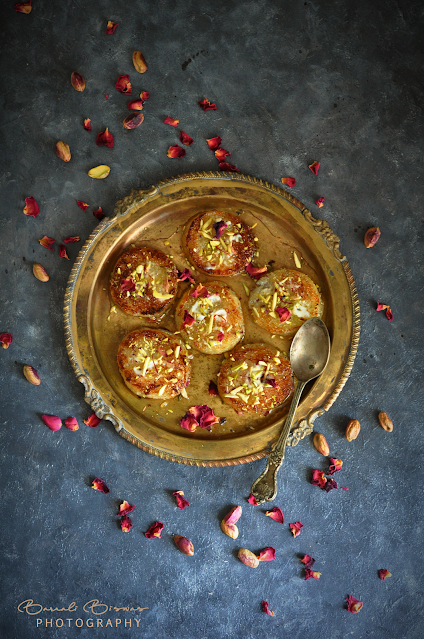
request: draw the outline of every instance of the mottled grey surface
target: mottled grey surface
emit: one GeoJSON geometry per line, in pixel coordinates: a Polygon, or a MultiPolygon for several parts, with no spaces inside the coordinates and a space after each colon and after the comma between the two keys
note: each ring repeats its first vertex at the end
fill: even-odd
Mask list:
{"type": "Polygon", "coordinates": [[[10,0],[2,5],[1,178],[1,331],[14,333],[11,348],[1,351],[2,399],[0,439],[2,504],[0,636],[5,639],[97,637],[174,639],[340,638],[419,639],[423,637],[422,429],[423,147],[423,4],[412,0],[306,2],[269,0],[198,3],[194,0],[87,2],[34,0],[31,15],[16,13],[10,0]],[[91,212],[100,205],[111,215],[116,200],[167,177],[191,171],[216,170],[217,164],[203,139],[219,134],[241,172],[279,184],[281,176],[295,176],[298,185],[291,191],[338,234],[357,282],[362,312],[361,342],[353,372],[336,404],[316,424],[330,442],[332,454],[345,462],[338,483],[350,488],[326,493],[309,484],[310,469],[326,467],[309,438],[288,452],[280,477],[278,501],[287,519],[282,527],[245,502],[250,486],[263,467],[263,461],[234,468],[198,469],[165,462],[133,447],[117,435],[109,421],[92,430],[82,423],[90,412],[68,360],[63,339],[62,304],[67,279],[80,244],[68,244],[69,262],[41,247],[37,238],[80,235],[83,242],[97,223],[91,212]],[[135,97],[141,89],[149,91],[144,124],[134,132],[121,127],[128,99],[113,89],[118,74],[130,73],[135,97]],[[87,628],[83,603],[95,599],[112,606],[148,607],[141,614],[110,611],[99,618],[122,619],[117,629],[87,628]],[[235,558],[239,546],[258,550],[272,544],[277,550],[277,559],[252,571],[235,558]],[[180,127],[196,140],[182,160],[168,159],[167,147],[177,142],[178,131],[162,123],[167,114],[180,119],[180,127]],[[219,531],[220,517],[233,504],[243,504],[240,538],[234,542],[219,531]],[[75,415],[82,426],[78,432],[51,432],[41,423],[40,414],[75,415]],[[44,613],[37,617],[18,612],[17,605],[28,598],[47,607],[79,606],[76,613],[44,613]],[[117,504],[124,498],[135,504],[132,532],[123,535],[116,520],[117,504]],[[322,579],[304,581],[299,556],[313,554],[322,579]],[[192,539],[196,552],[191,559],[176,551],[171,536],[177,532],[192,539]],[[355,416],[363,425],[359,439],[349,444],[343,436],[347,420],[355,416]],[[363,247],[364,230],[376,224],[382,229],[381,239],[371,251],[363,247]],[[134,49],[142,49],[150,69],[142,76],[135,73],[130,59],[134,49]],[[101,162],[113,167],[107,180],[91,181],[86,171],[101,162]],[[158,518],[166,524],[162,540],[147,540],[142,533],[158,518]],[[59,138],[71,144],[72,160],[67,165],[56,157],[54,146],[59,138]],[[42,379],[41,387],[30,386],[21,373],[25,362],[35,366],[42,379]],[[115,148],[97,147],[94,136],[108,126],[115,136],[115,148]],[[24,198],[32,194],[42,209],[36,220],[23,215],[24,198]],[[52,277],[47,285],[33,279],[32,262],[41,261],[52,277]],[[350,615],[343,604],[348,593],[365,602],[359,615],[350,615]],[[77,69],[88,81],[84,94],[73,91],[69,75],[77,69]],[[104,477],[112,491],[108,496],[91,490],[90,482],[95,475],[104,477]],[[376,415],[384,409],[396,425],[391,435],[378,426],[376,415]],[[178,512],[171,492],[183,489],[192,506],[178,512]],[[392,305],[394,322],[374,310],[377,300],[392,305]],[[45,619],[73,618],[71,628],[46,627],[45,619]],[[204,113],[196,103],[207,96],[219,109],[204,113]],[[287,523],[301,520],[305,527],[294,541],[287,523]],[[107,19],[120,23],[113,36],[104,35],[107,19]],[[379,568],[388,568],[394,576],[383,583],[377,576],[379,568]],[[322,163],[317,178],[306,167],[315,159],[322,163]],[[275,612],[273,619],[260,611],[263,598],[275,612]],[[86,213],[76,206],[76,198],[91,203],[86,213]],[[93,132],[82,129],[83,118],[91,117],[93,132]],[[313,204],[318,195],[327,198],[321,211],[313,204]]]}

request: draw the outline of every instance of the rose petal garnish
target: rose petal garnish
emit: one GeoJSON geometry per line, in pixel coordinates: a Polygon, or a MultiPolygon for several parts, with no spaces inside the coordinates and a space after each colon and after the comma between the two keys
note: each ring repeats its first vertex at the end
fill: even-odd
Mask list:
{"type": "Polygon", "coordinates": [[[144,101],[141,99],[136,100],[128,101],[127,106],[130,111],[134,110],[136,111],[143,110],[143,102],[144,101]]]}
{"type": "Polygon", "coordinates": [[[284,307],[279,307],[275,309],[275,310],[279,316],[280,320],[280,322],[284,322],[288,320],[291,316],[291,312],[288,308],[284,307]]]}
{"type": "Polygon", "coordinates": [[[210,380],[208,390],[209,395],[212,396],[217,396],[218,394],[218,388],[216,383],[212,380],[210,380]]]}
{"type": "Polygon", "coordinates": [[[318,174],[319,166],[320,168],[320,163],[316,161],[315,161],[310,165],[308,165],[308,166],[312,172],[316,175],[318,174]]]}
{"type": "Polygon", "coordinates": [[[68,145],[62,141],[58,141],[56,144],[56,155],[65,162],[69,162],[71,158],[71,154],[69,145],[68,145]]]}
{"type": "Polygon", "coordinates": [[[320,577],[322,573],[314,571],[308,568],[305,568],[305,576],[304,580],[309,580],[307,579],[313,578],[318,580],[320,577]]]}
{"type": "Polygon", "coordinates": [[[303,558],[300,561],[306,566],[304,567],[309,569],[312,568],[315,563],[315,559],[311,556],[307,554],[305,554],[303,558]]]}
{"type": "Polygon", "coordinates": [[[294,538],[296,538],[300,533],[301,529],[303,526],[304,525],[300,522],[296,522],[292,524],[289,524],[291,532],[292,532],[294,538]]]}
{"type": "Polygon", "coordinates": [[[266,511],[265,515],[282,524],[284,524],[284,516],[282,510],[278,507],[274,507],[271,511],[266,511]]]}
{"type": "Polygon", "coordinates": [[[71,75],[71,83],[73,87],[75,90],[80,92],[84,91],[85,87],[85,80],[83,76],[79,73],[74,71],[71,75]]]}
{"type": "Polygon", "coordinates": [[[183,491],[176,491],[172,493],[174,494],[172,495],[176,497],[177,507],[181,510],[183,510],[190,505],[189,501],[182,496],[184,495],[183,491]]]}
{"type": "Polygon", "coordinates": [[[204,99],[203,101],[199,101],[198,103],[201,108],[205,111],[210,110],[217,110],[217,107],[215,103],[211,103],[208,99],[204,99]]]}
{"type": "Polygon", "coordinates": [[[25,206],[23,210],[24,214],[28,216],[30,216],[34,218],[38,216],[40,210],[38,205],[34,197],[30,196],[26,198],[25,199],[25,206]]]}
{"type": "Polygon", "coordinates": [[[178,145],[172,145],[174,146],[170,146],[167,153],[168,157],[173,158],[180,158],[186,155],[186,151],[178,145]]]}
{"type": "Polygon", "coordinates": [[[271,378],[266,378],[264,381],[269,385],[274,388],[279,388],[279,386],[275,379],[271,378]]]}
{"type": "Polygon", "coordinates": [[[221,237],[226,227],[228,229],[228,225],[222,220],[220,220],[212,225],[215,231],[215,236],[218,240],[221,237]]]}
{"type": "Polygon", "coordinates": [[[93,211],[93,215],[100,221],[105,217],[105,214],[103,212],[102,207],[99,207],[97,210],[93,211]]]}
{"type": "Polygon", "coordinates": [[[275,549],[271,547],[267,547],[261,551],[258,557],[259,561],[271,561],[275,559],[275,555],[276,551],[275,549]]]}
{"type": "Polygon", "coordinates": [[[209,297],[209,294],[207,288],[202,284],[198,284],[198,285],[190,294],[190,296],[196,298],[200,296],[205,297],[203,298],[209,297]]]}
{"type": "Polygon", "coordinates": [[[198,425],[199,425],[197,420],[194,416],[194,415],[188,412],[180,419],[180,424],[181,428],[188,430],[190,432],[195,432],[196,429],[198,425]]]}
{"type": "Polygon", "coordinates": [[[387,578],[391,577],[393,575],[386,569],[380,569],[378,572],[379,578],[384,581],[387,578]]]}
{"type": "Polygon", "coordinates": [[[64,244],[60,244],[59,247],[59,258],[65,258],[69,260],[69,258],[67,254],[66,248],[64,244]]]}
{"type": "Polygon", "coordinates": [[[122,292],[131,291],[129,292],[135,291],[135,287],[136,288],[134,279],[131,277],[129,278],[122,278],[120,282],[120,287],[122,292]]]}
{"type": "Polygon", "coordinates": [[[86,203],[81,201],[77,200],[77,204],[79,208],[81,208],[84,212],[89,206],[90,205],[86,203]]]}
{"type": "Polygon", "coordinates": [[[177,281],[182,281],[180,282],[187,280],[194,284],[196,282],[195,281],[192,276],[190,269],[186,268],[182,271],[182,272],[177,281]]]}
{"type": "Polygon", "coordinates": [[[48,236],[42,236],[44,237],[38,240],[41,245],[49,250],[53,251],[54,249],[52,245],[54,244],[56,240],[52,238],[46,237],[48,236]]]}
{"type": "Polygon", "coordinates": [[[123,500],[119,507],[119,509],[118,516],[122,517],[129,514],[130,513],[135,509],[135,505],[131,505],[128,501],[124,500],[123,500]]]}
{"type": "Polygon", "coordinates": [[[318,470],[320,469],[316,469],[312,471],[312,478],[310,484],[318,486],[322,489],[324,489],[327,482],[327,478],[325,476],[324,471],[318,470]]]}
{"type": "Polygon", "coordinates": [[[324,205],[325,198],[323,197],[321,197],[316,200],[315,199],[315,204],[316,204],[318,208],[322,208],[324,205]]]}
{"type": "Polygon", "coordinates": [[[64,420],[64,424],[69,430],[74,431],[78,430],[79,429],[79,425],[77,420],[75,417],[71,417],[64,420]]]}
{"type": "Polygon", "coordinates": [[[220,342],[222,342],[222,340],[223,340],[225,336],[224,332],[220,331],[217,336],[217,340],[220,342]]]}
{"type": "Polygon", "coordinates": [[[227,514],[223,519],[223,520],[226,524],[231,525],[235,524],[240,519],[242,512],[242,507],[240,506],[234,506],[227,514]]]}
{"type": "Polygon", "coordinates": [[[140,96],[140,98],[143,102],[149,99],[149,92],[145,91],[141,91],[140,96]]]}
{"type": "Polygon", "coordinates": [[[165,124],[168,124],[174,127],[177,127],[179,120],[167,116],[164,121],[165,124]]]}
{"type": "Polygon", "coordinates": [[[274,613],[271,609],[270,611],[269,605],[267,601],[262,601],[261,605],[262,607],[263,612],[270,616],[274,616],[274,613]]]}
{"type": "Polygon", "coordinates": [[[364,238],[364,243],[366,247],[366,248],[370,248],[374,246],[380,237],[381,236],[381,232],[379,228],[380,227],[372,227],[366,231],[364,238]]]}
{"type": "Polygon", "coordinates": [[[91,132],[92,129],[91,124],[91,119],[87,118],[88,119],[84,119],[84,122],[83,127],[86,131],[91,132]]]}
{"type": "Polygon", "coordinates": [[[144,533],[146,538],[161,538],[161,532],[164,528],[164,524],[162,522],[156,521],[155,523],[151,525],[147,532],[144,533]]]}
{"type": "Polygon", "coordinates": [[[234,165],[230,164],[226,162],[219,162],[219,170],[223,171],[232,172],[237,172],[240,170],[234,165]]]}
{"type": "Polygon", "coordinates": [[[133,54],[132,59],[135,70],[139,73],[145,73],[147,70],[147,65],[143,55],[140,51],[134,51],[133,54]]]}
{"type": "Polygon", "coordinates": [[[183,131],[181,129],[180,134],[180,139],[181,143],[187,146],[190,146],[193,142],[193,138],[183,131]]]}
{"type": "Polygon", "coordinates": [[[96,477],[93,481],[91,487],[95,490],[99,491],[105,494],[109,493],[110,491],[105,482],[100,478],[96,477]]]}
{"type": "Polygon", "coordinates": [[[97,134],[96,141],[97,146],[101,146],[104,145],[108,147],[109,148],[113,148],[114,146],[114,137],[112,133],[110,133],[107,127],[104,132],[100,132],[97,134]]]}
{"type": "Polygon", "coordinates": [[[192,326],[195,320],[195,318],[190,315],[187,310],[184,311],[183,326],[182,324],[183,327],[188,326],[192,326]]]}
{"type": "Polygon", "coordinates": [[[283,177],[285,178],[281,178],[281,182],[287,186],[290,187],[294,187],[296,184],[296,179],[292,177],[283,177]]]}
{"type": "Polygon", "coordinates": [[[117,27],[119,23],[116,23],[112,21],[108,21],[107,25],[106,34],[109,35],[113,34],[117,27]]]}
{"type": "Polygon", "coordinates": [[[133,526],[132,521],[127,515],[124,515],[121,519],[120,523],[121,529],[124,532],[129,532],[133,526]]]}
{"type": "Polygon", "coordinates": [[[363,606],[363,602],[360,601],[356,599],[351,595],[346,596],[347,606],[347,610],[352,613],[357,613],[361,610],[363,606]]]}
{"type": "Polygon", "coordinates": [[[262,267],[256,267],[249,263],[246,267],[246,271],[251,278],[255,280],[257,280],[264,275],[267,271],[267,267],[266,265],[262,267]]]}
{"type": "Polygon", "coordinates": [[[325,486],[324,489],[327,493],[331,491],[333,489],[337,489],[338,487],[337,483],[334,479],[330,478],[328,478],[325,486]]]}
{"type": "Polygon", "coordinates": [[[224,149],[222,148],[220,148],[215,150],[215,156],[218,160],[220,163],[225,162],[225,158],[228,156],[231,156],[231,153],[224,149]]]}
{"type": "Polygon", "coordinates": [[[80,237],[78,236],[70,236],[64,239],[64,241],[65,245],[67,243],[74,243],[80,241],[80,237]]]}
{"type": "Polygon", "coordinates": [[[49,428],[53,431],[57,431],[61,429],[62,423],[60,417],[56,416],[42,414],[42,419],[45,424],[49,428]]]}
{"type": "Polygon", "coordinates": [[[19,3],[18,3],[14,5],[15,11],[20,12],[25,14],[29,14],[31,12],[32,8],[31,4],[33,0],[28,0],[27,2],[19,3]]]}
{"type": "Polygon", "coordinates": [[[101,418],[97,417],[97,416],[94,411],[84,422],[88,427],[94,428],[98,426],[98,425],[102,420],[101,418]]]}
{"type": "Polygon", "coordinates": [[[106,101],[107,100],[109,99],[109,95],[105,93],[104,93],[106,101]]]}
{"type": "Polygon", "coordinates": [[[342,489],[346,491],[349,491],[349,488],[342,486],[341,487],[342,489]]]}
{"type": "Polygon", "coordinates": [[[88,173],[89,176],[94,179],[102,179],[106,178],[109,174],[111,170],[109,166],[105,165],[99,165],[99,166],[92,168],[88,173]]]}
{"type": "Polygon", "coordinates": [[[343,465],[343,461],[339,459],[331,458],[330,459],[330,463],[328,473],[329,475],[333,475],[334,473],[339,471],[341,470],[343,465]]]}
{"type": "Polygon", "coordinates": [[[135,111],[126,117],[123,121],[123,127],[129,130],[135,129],[136,128],[142,124],[144,120],[144,115],[138,111],[135,111]]]}
{"type": "Polygon", "coordinates": [[[116,90],[123,94],[130,95],[132,92],[132,88],[129,76],[128,74],[124,74],[119,76],[116,82],[115,87],[116,90]]]}
{"type": "Polygon", "coordinates": [[[219,417],[215,415],[212,409],[206,405],[197,405],[188,409],[196,418],[199,423],[199,426],[204,429],[211,430],[211,426],[217,423],[220,421],[219,417]]]}
{"type": "Polygon", "coordinates": [[[1,342],[3,348],[6,349],[7,349],[12,342],[13,341],[13,337],[12,334],[4,332],[6,333],[0,333],[0,344],[1,342]]]}
{"type": "Polygon", "coordinates": [[[391,321],[393,320],[393,315],[390,306],[385,304],[377,303],[377,307],[376,309],[377,311],[386,310],[386,315],[390,322],[391,321]]]}
{"type": "Polygon", "coordinates": [[[210,139],[206,139],[209,149],[213,151],[217,150],[220,146],[222,142],[222,138],[220,136],[216,136],[216,137],[210,139]]]}
{"type": "Polygon", "coordinates": [[[251,493],[247,501],[248,501],[249,504],[256,506],[258,505],[258,503],[256,499],[252,493],[251,493]]]}

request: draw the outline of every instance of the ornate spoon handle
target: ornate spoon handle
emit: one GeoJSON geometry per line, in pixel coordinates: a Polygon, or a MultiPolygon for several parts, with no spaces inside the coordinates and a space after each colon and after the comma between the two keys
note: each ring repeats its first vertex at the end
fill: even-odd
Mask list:
{"type": "Polygon", "coordinates": [[[306,383],[298,381],[290,408],[283,428],[279,438],[268,457],[266,467],[264,471],[255,481],[252,486],[251,491],[255,498],[258,504],[275,499],[277,492],[277,473],[284,459],[286,442],[291,429],[297,407],[299,403],[301,395],[306,383]]]}

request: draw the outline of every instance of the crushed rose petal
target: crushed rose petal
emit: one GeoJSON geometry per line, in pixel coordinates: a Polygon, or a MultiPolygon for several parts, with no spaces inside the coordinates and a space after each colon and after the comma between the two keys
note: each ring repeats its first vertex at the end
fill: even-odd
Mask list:
{"type": "Polygon", "coordinates": [[[309,568],[305,568],[305,576],[304,580],[309,580],[310,578],[319,579],[322,573],[314,571],[309,568]]]}
{"type": "Polygon", "coordinates": [[[210,139],[206,139],[209,149],[213,151],[217,150],[220,146],[222,142],[222,138],[220,136],[216,136],[216,137],[210,139]]]}
{"type": "Polygon", "coordinates": [[[223,331],[220,331],[217,336],[217,340],[221,343],[225,336],[225,335],[223,331]]]}
{"type": "Polygon", "coordinates": [[[119,509],[118,516],[122,517],[129,514],[130,513],[135,509],[135,505],[131,505],[128,501],[124,500],[123,500],[119,507],[119,509]]]}
{"type": "Polygon", "coordinates": [[[231,156],[231,153],[226,150],[222,148],[220,148],[215,150],[215,156],[219,162],[225,162],[225,158],[228,156],[231,156]]]}
{"type": "Polygon", "coordinates": [[[14,7],[15,11],[20,12],[25,14],[29,14],[31,12],[32,8],[31,4],[33,0],[28,0],[27,2],[19,3],[15,4],[14,7]]]}
{"type": "Polygon", "coordinates": [[[122,278],[120,281],[120,287],[122,292],[131,291],[129,292],[135,291],[136,286],[135,285],[135,280],[131,277],[127,278],[122,278]]]}
{"type": "Polygon", "coordinates": [[[169,116],[167,116],[164,121],[165,124],[169,124],[170,126],[177,127],[179,120],[177,119],[172,118],[169,116]]]}
{"type": "Polygon", "coordinates": [[[180,134],[180,139],[181,143],[187,146],[190,146],[193,142],[193,138],[183,131],[181,129],[180,134]]]}
{"type": "Polygon", "coordinates": [[[218,221],[213,224],[212,225],[215,231],[215,236],[218,240],[221,237],[224,231],[229,226],[222,220],[218,221]]]}
{"type": "Polygon", "coordinates": [[[129,532],[133,526],[132,521],[128,515],[124,515],[121,519],[120,522],[121,530],[124,532],[129,532]]]}
{"type": "Polygon", "coordinates": [[[196,298],[200,296],[205,297],[203,298],[209,297],[209,294],[206,287],[202,284],[198,284],[198,286],[190,294],[190,296],[196,298]]]}
{"type": "Polygon", "coordinates": [[[102,492],[105,494],[109,493],[110,491],[105,482],[100,478],[96,477],[93,481],[91,487],[95,490],[102,492]]]}
{"type": "Polygon", "coordinates": [[[303,558],[300,561],[306,566],[304,567],[309,569],[312,568],[315,563],[315,559],[311,556],[307,554],[305,554],[303,558]]]}
{"type": "Polygon", "coordinates": [[[312,172],[316,175],[318,174],[319,166],[320,168],[320,163],[316,161],[315,161],[310,165],[308,165],[308,166],[312,172]]]}
{"type": "Polygon", "coordinates": [[[264,275],[267,271],[267,267],[266,265],[262,267],[256,267],[249,263],[246,267],[246,269],[245,269],[248,274],[252,279],[257,280],[264,275]]]}
{"type": "Polygon", "coordinates": [[[288,320],[291,316],[291,312],[288,308],[284,307],[279,307],[275,309],[280,318],[280,322],[284,322],[288,320]]]}
{"type": "Polygon", "coordinates": [[[30,216],[34,218],[38,216],[39,212],[40,211],[39,206],[34,198],[35,197],[30,196],[26,198],[25,199],[25,206],[23,210],[24,214],[28,216],[30,216]]]}
{"type": "Polygon", "coordinates": [[[384,581],[387,578],[391,577],[393,575],[386,569],[380,569],[378,572],[379,578],[384,581]]]}
{"type": "Polygon", "coordinates": [[[132,91],[132,88],[129,76],[128,74],[123,74],[125,75],[120,75],[117,80],[115,85],[115,89],[122,94],[131,95],[132,91]]]}
{"type": "Polygon", "coordinates": [[[93,411],[92,414],[85,420],[84,421],[85,424],[90,427],[93,428],[97,427],[102,420],[101,418],[97,417],[97,415],[93,411]]]}
{"type": "Polygon", "coordinates": [[[91,119],[87,118],[88,119],[84,119],[84,122],[83,127],[86,131],[91,132],[92,129],[91,124],[91,119]]]}
{"type": "Polygon", "coordinates": [[[79,236],[69,236],[63,240],[65,244],[68,243],[73,243],[81,241],[79,236]]]}
{"type": "Polygon", "coordinates": [[[42,236],[44,237],[38,240],[41,245],[49,250],[53,251],[54,249],[52,245],[54,244],[56,240],[52,238],[46,237],[48,236],[42,236]]]}
{"type": "Polygon", "coordinates": [[[219,170],[223,171],[232,172],[237,172],[240,170],[234,165],[230,164],[226,162],[219,162],[219,170]]]}
{"type": "Polygon", "coordinates": [[[275,379],[271,378],[266,378],[264,381],[269,385],[274,388],[279,388],[279,386],[275,379]]]}
{"type": "Polygon", "coordinates": [[[60,244],[59,247],[59,257],[61,258],[65,258],[69,260],[69,258],[67,254],[66,248],[64,244],[60,244]]]}
{"type": "Polygon", "coordinates": [[[143,102],[144,101],[141,99],[136,100],[128,101],[127,106],[130,111],[132,110],[136,111],[143,110],[143,102]]]}
{"type": "Polygon", "coordinates": [[[4,332],[6,333],[0,333],[0,344],[1,342],[3,348],[6,349],[7,349],[12,342],[13,341],[13,337],[12,334],[4,332]]]}
{"type": "Polygon", "coordinates": [[[113,148],[114,146],[114,137],[112,133],[110,133],[107,127],[104,132],[100,132],[97,134],[96,141],[97,146],[101,146],[104,145],[108,147],[109,148],[113,148]]]}
{"type": "Polygon", "coordinates": [[[339,459],[331,458],[330,459],[330,463],[328,473],[329,475],[333,475],[334,473],[339,471],[341,470],[343,465],[343,461],[339,459]]]}
{"type": "Polygon", "coordinates": [[[338,487],[337,483],[334,479],[330,478],[328,478],[325,486],[324,489],[327,493],[331,491],[333,489],[337,489],[338,487]]]}
{"type": "Polygon", "coordinates": [[[284,516],[282,510],[278,507],[274,507],[271,511],[266,511],[265,515],[271,518],[279,523],[284,524],[284,516]]]}
{"type": "Polygon", "coordinates": [[[45,425],[53,431],[59,431],[62,425],[61,417],[49,415],[43,414],[42,419],[45,425]]]}
{"type": "Polygon", "coordinates": [[[300,533],[301,529],[303,526],[304,525],[300,522],[296,522],[292,524],[289,524],[291,532],[292,532],[294,538],[296,538],[300,533]]]}
{"type": "Polygon", "coordinates": [[[167,153],[168,157],[173,158],[180,158],[185,156],[186,152],[186,151],[177,144],[169,147],[167,153]]]}
{"type": "Polygon", "coordinates": [[[261,604],[263,612],[270,616],[274,616],[274,612],[271,610],[270,610],[268,602],[264,600],[261,604]]]}
{"type": "Polygon", "coordinates": [[[198,103],[201,108],[205,111],[210,110],[217,110],[217,107],[215,103],[211,103],[208,99],[204,99],[203,101],[199,101],[198,103]]]}
{"type": "Polygon", "coordinates": [[[174,494],[172,495],[176,497],[177,507],[181,510],[183,510],[190,505],[189,501],[183,497],[184,493],[183,491],[176,491],[172,493],[174,494]]]}
{"type": "Polygon", "coordinates": [[[162,522],[156,521],[155,523],[151,525],[147,532],[144,533],[146,538],[161,538],[161,533],[164,528],[164,524],[162,522]]]}
{"type": "Polygon", "coordinates": [[[193,283],[194,285],[195,281],[192,276],[190,269],[186,268],[181,272],[181,274],[177,280],[181,282],[187,280],[192,283],[193,283]]]}
{"type": "Polygon", "coordinates": [[[327,478],[325,476],[324,471],[322,471],[318,469],[314,469],[312,472],[312,478],[310,484],[318,486],[322,489],[324,489],[327,482],[327,478]]]}
{"type": "Polygon", "coordinates": [[[393,320],[393,315],[390,306],[385,304],[377,303],[377,307],[376,309],[377,311],[386,310],[386,315],[390,322],[391,321],[393,320]]]}
{"type": "Polygon", "coordinates": [[[84,212],[89,206],[90,205],[82,201],[77,200],[77,204],[79,208],[81,208],[84,212]]]}
{"type": "Polygon", "coordinates": [[[212,380],[210,380],[208,390],[209,395],[212,396],[217,396],[218,394],[218,388],[216,383],[212,380]]]}
{"type": "Polygon", "coordinates": [[[248,503],[255,506],[259,505],[256,499],[252,493],[251,493],[247,501],[248,501],[248,503]]]}
{"type": "Polygon", "coordinates": [[[75,431],[79,429],[79,425],[77,420],[75,417],[72,417],[65,419],[64,422],[65,427],[72,431],[75,431]]]}
{"type": "Polygon", "coordinates": [[[341,487],[342,489],[346,491],[349,491],[349,488],[342,486],[341,487]]]}
{"type": "Polygon", "coordinates": [[[189,314],[187,310],[184,311],[183,326],[182,324],[183,327],[188,326],[192,326],[195,321],[195,318],[189,314]]]}
{"type": "Polygon", "coordinates": [[[104,93],[106,101],[107,100],[109,99],[109,95],[105,93],[104,93]]]}
{"type": "Polygon", "coordinates": [[[113,34],[117,27],[119,23],[116,23],[112,21],[108,21],[107,25],[106,34],[109,35],[113,34]]]}
{"type": "Polygon", "coordinates": [[[322,208],[324,205],[325,198],[323,197],[321,197],[316,200],[315,199],[315,204],[319,207],[317,208],[322,208]]]}
{"type": "Polygon", "coordinates": [[[352,613],[357,613],[361,610],[363,606],[363,602],[360,601],[356,599],[351,595],[346,596],[347,606],[347,610],[352,613]]]}
{"type": "Polygon", "coordinates": [[[105,216],[105,215],[103,212],[102,207],[99,207],[97,210],[93,211],[93,215],[95,216],[97,220],[101,221],[105,216]]]}
{"type": "Polygon", "coordinates": [[[283,177],[285,178],[281,178],[281,182],[287,186],[290,187],[294,187],[296,184],[296,179],[292,177],[283,177]]]}
{"type": "Polygon", "coordinates": [[[271,547],[267,547],[261,551],[258,557],[259,561],[271,561],[275,559],[275,555],[276,551],[275,549],[271,547]]]}

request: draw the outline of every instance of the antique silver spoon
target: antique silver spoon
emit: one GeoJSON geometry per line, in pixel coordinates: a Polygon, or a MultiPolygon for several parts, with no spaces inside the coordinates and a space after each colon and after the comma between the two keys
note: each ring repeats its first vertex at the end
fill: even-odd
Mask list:
{"type": "Polygon", "coordinates": [[[290,431],[303,389],[309,381],[321,375],[327,364],[330,353],[330,340],[327,328],[323,321],[317,318],[311,318],[304,323],[294,337],[290,350],[290,360],[293,371],[298,381],[287,418],[279,438],[268,458],[265,470],[253,483],[251,490],[258,504],[275,499],[277,492],[277,473],[284,459],[286,442],[290,431]]]}

